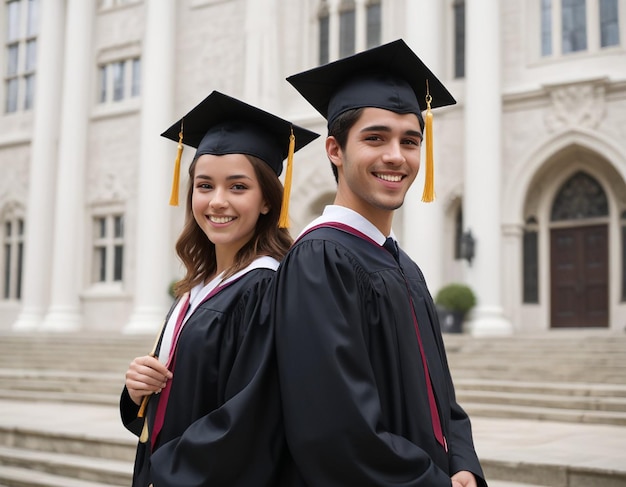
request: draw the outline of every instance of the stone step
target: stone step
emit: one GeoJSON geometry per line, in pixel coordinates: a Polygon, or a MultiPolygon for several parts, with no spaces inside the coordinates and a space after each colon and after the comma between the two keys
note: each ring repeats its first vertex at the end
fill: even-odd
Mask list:
{"type": "Polygon", "coordinates": [[[523,406],[507,404],[494,404],[464,401],[458,401],[470,417],[477,416],[493,418],[506,418],[540,420],[561,422],[599,424],[621,426],[626,426],[626,412],[606,411],[596,411],[534,406],[523,406]]]}
{"type": "Polygon", "coordinates": [[[616,384],[605,384],[574,382],[565,383],[561,382],[548,382],[509,380],[485,380],[469,378],[455,378],[454,382],[456,390],[472,390],[505,392],[558,394],[578,397],[582,396],[587,397],[615,397],[626,398],[626,385],[616,384]]]}
{"type": "Polygon", "coordinates": [[[9,467],[45,473],[59,477],[75,479],[91,482],[96,482],[107,485],[118,486],[130,485],[132,481],[132,463],[127,461],[117,461],[78,455],[4,447],[0,446],[0,466],[2,470],[9,467]]]}
{"type": "Polygon", "coordinates": [[[463,390],[457,391],[457,399],[461,402],[467,402],[487,404],[494,404],[526,406],[561,409],[569,409],[591,411],[618,412],[622,412],[626,414],[626,398],[601,397],[603,398],[575,397],[562,395],[548,394],[537,394],[510,392],[463,390]]]}
{"type": "Polygon", "coordinates": [[[31,390],[57,392],[82,392],[96,389],[100,393],[118,393],[124,385],[124,375],[116,372],[94,372],[84,371],[50,370],[8,369],[0,369],[0,389],[31,390]]]}
{"type": "Polygon", "coordinates": [[[0,472],[0,487],[121,487],[128,484],[109,484],[87,481],[82,479],[78,479],[58,476],[43,472],[40,472],[25,468],[7,466],[3,466],[0,472]]]}
{"type": "Polygon", "coordinates": [[[84,404],[103,405],[115,406],[119,404],[119,394],[122,389],[120,388],[117,395],[111,394],[84,393],[64,392],[48,392],[4,389],[0,389],[0,399],[20,401],[26,400],[36,402],[63,402],[84,404]]]}
{"type": "MultiPolygon", "coordinates": [[[[135,454],[137,441],[130,433],[122,438],[118,437],[110,437],[95,433],[90,434],[88,430],[89,424],[80,424],[86,433],[76,433],[50,430],[41,428],[37,429],[29,429],[22,427],[11,428],[0,425],[0,445],[6,448],[67,455],[87,455],[97,459],[132,463],[135,454]]],[[[54,417],[49,419],[54,422],[54,417]]]]}
{"type": "Polygon", "coordinates": [[[450,363],[450,369],[454,378],[467,378],[499,380],[514,380],[540,382],[573,382],[619,384],[626,385],[626,370],[612,368],[599,372],[562,370],[509,368],[502,366],[489,365],[489,366],[473,368],[460,363],[450,363]]]}
{"type": "Polygon", "coordinates": [[[626,427],[610,425],[559,422],[474,416],[471,421],[477,451],[488,479],[543,485],[553,487],[626,487],[626,465],[624,453],[626,449],[626,427]]]}
{"type": "MultiPolygon", "coordinates": [[[[610,471],[585,467],[578,467],[574,465],[556,465],[536,463],[496,461],[484,458],[480,461],[487,479],[515,479],[515,482],[522,482],[526,485],[530,484],[551,487],[567,487],[571,486],[590,487],[626,487],[626,474],[622,471],[610,471]]],[[[489,482],[489,487],[494,487],[497,483],[489,482]]]]}

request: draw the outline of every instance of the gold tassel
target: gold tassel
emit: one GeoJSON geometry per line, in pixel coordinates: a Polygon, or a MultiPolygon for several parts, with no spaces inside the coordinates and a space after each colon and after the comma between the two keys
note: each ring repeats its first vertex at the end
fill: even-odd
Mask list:
{"type": "Polygon", "coordinates": [[[178,206],[179,202],[179,194],[180,174],[180,170],[181,160],[183,149],[183,122],[181,119],[181,128],[179,134],[179,139],[176,158],[170,199],[169,205],[173,206],[178,206]]]}
{"type": "Polygon", "coordinates": [[[279,221],[279,228],[289,228],[289,218],[288,213],[289,203],[292,181],[292,175],[293,159],[295,147],[295,137],[293,133],[293,129],[292,128],[289,140],[289,145],[287,162],[287,166],[284,185],[284,190],[279,221]]]}
{"type": "Polygon", "coordinates": [[[426,154],[425,177],[425,181],[422,199],[423,202],[431,202],[435,200],[434,183],[434,172],[433,149],[433,116],[431,110],[431,104],[432,98],[429,92],[428,84],[428,80],[426,80],[427,88],[426,101],[427,105],[427,109],[425,117],[425,124],[426,154]]]}

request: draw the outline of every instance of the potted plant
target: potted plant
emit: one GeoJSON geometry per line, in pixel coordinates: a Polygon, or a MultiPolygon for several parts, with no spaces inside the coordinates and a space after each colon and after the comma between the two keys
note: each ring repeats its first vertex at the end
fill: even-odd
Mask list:
{"type": "Polygon", "coordinates": [[[469,286],[459,283],[451,283],[442,287],[435,296],[435,303],[438,308],[442,331],[453,333],[461,333],[463,322],[467,314],[476,305],[476,299],[475,295],[469,286]]]}

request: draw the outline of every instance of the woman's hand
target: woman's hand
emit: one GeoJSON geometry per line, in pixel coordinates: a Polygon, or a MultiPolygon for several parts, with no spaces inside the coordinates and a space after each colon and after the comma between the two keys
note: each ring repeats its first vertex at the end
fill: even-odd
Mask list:
{"type": "Polygon", "coordinates": [[[451,477],[453,487],[477,487],[477,483],[475,477],[471,472],[467,471],[459,471],[451,477]]]}
{"type": "Polygon", "coordinates": [[[140,405],[143,397],[155,393],[159,393],[165,387],[167,380],[172,379],[172,373],[156,358],[149,355],[135,358],[131,363],[125,375],[126,379],[125,383],[130,396],[135,404],[140,405]]]}

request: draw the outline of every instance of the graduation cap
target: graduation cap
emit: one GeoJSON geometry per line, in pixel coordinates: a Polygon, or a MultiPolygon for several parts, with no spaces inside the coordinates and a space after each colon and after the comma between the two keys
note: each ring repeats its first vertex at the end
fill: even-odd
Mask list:
{"type": "Polygon", "coordinates": [[[370,107],[386,109],[400,114],[413,113],[421,119],[421,111],[426,109],[426,181],[422,201],[432,201],[434,196],[432,149],[432,113],[429,109],[455,104],[456,100],[439,80],[408,46],[403,40],[401,39],[353,55],[288,77],[287,81],[293,85],[300,93],[328,122],[328,127],[343,113],[350,109],[370,107]]]}
{"type": "Polygon", "coordinates": [[[281,211],[281,226],[287,226],[287,211],[291,182],[292,154],[320,136],[315,133],[265,111],[217,91],[214,91],[195,107],[160,135],[179,143],[170,204],[177,205],[180,170],[180,160],[184,144],[197,149],[194,159],[205,154],[219,155],[234,154],[244,154],[257,157],[269,165],[278,177],[281,173],[284,159],[288,159],[283,198],[283,207],[281,211]]]}

